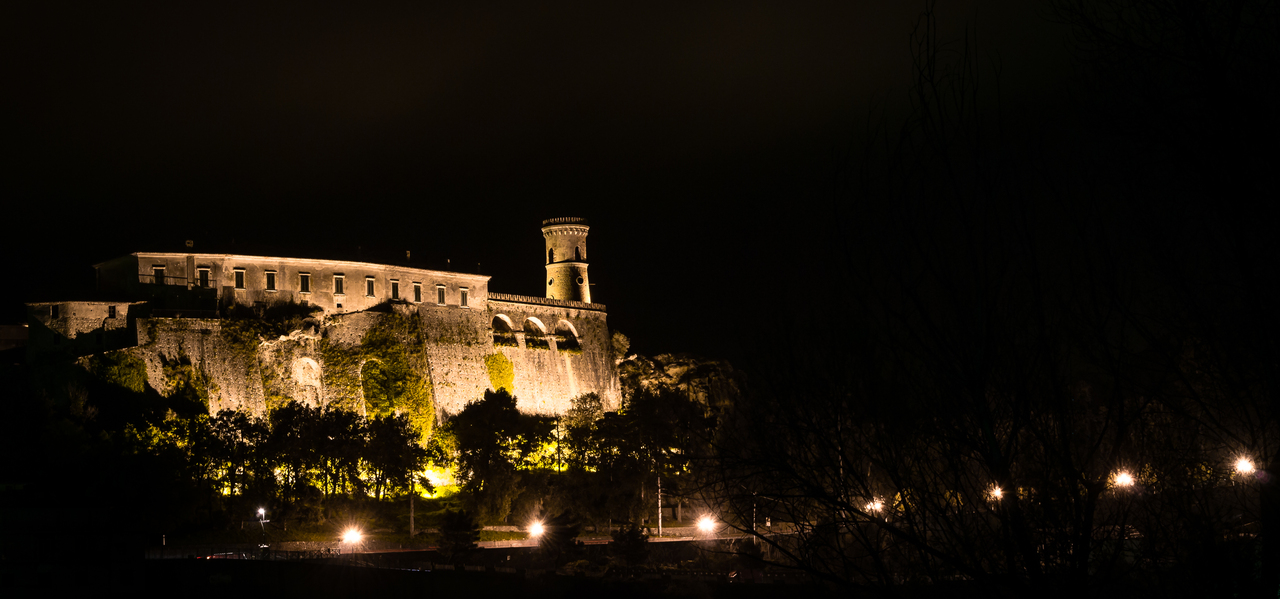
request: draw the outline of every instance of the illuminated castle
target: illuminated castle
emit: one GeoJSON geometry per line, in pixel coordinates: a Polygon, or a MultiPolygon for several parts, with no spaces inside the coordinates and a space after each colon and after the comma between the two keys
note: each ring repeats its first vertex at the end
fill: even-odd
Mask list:
{"type": "Polygon", "coordinates": [[[368,335],[398,317],[397,339],[409,349],[413,367],[428,389],[435,414],[456,412],[491,388],[506,387],[518,398],[521,411],[547,414],[564,413],[572,397],[589,392],[600,394],[606,405],[616,408],[619,400],[618,379],[604,305],[591,303],[586,244],[589,226],[583,218],[557,218],[543,221],[547,279],[546,298],[490,293],[489,276],[366,262],[226,254],[136,252],[96,265],[98,294],[107,300],[28,303],[31,351],[36,354],[52,352],[84,357],[122,351],[145,362],[149,385],[163,394],[170,387],[165,366],[183,360],[204,377],[210,410],[238,409],[260,414],[279,398],[296,399],[317,405],[341,404],[360,411],[369,411],[366,388],[338,383],[364,380],[365,366],[377,358],[359,350],[368,335]],[[302,314],[298,327],[274,338],[260,338],[249,359],[228,344],[224,329],[248,318],[269,319],[281,313],[302,314]],[[355,358],[340,361],[351,377],[338,377],[338,349],[355,358]]]}

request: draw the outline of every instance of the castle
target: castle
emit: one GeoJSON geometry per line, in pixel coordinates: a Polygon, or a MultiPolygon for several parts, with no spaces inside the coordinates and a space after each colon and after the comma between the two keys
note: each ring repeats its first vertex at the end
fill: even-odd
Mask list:
{"type": "Polygon", "coordinates": [[[542,222],[547,283],[545,298],[489,292],[489,276],[364,262],[224,254],[138,252],[96,264],[97,301],[28,302],[29,352],[70,354],[87,368],[107,357],[143,368],[148,386],[165,396],[181,384],[196,384],[211,414],[226,408],[261,415],[282,401],[297,400],[317,406],[339,406],[366,414],[413,411],[418,419],[456,413],[489,389],[508,388],[523,412],[552,415],[567,411],[572,397],[597,392],[608,410],[619,407],[619,382],[604,305],[591,302],[586,240],[590,228],[584,218],[554,218],[542,222]]]}

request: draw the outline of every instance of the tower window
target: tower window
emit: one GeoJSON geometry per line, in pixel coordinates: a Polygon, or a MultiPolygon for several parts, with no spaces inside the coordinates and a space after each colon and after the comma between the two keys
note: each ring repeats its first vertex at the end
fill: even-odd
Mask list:
{"type": "Polygon", "coordinates": [[[548,251],[548,258],[547,256],[548,263],[553,263],[555,260],[555,252],[554,248],[549,248],[548,251]]]}
{"type": "Polygon", "coordinates": [[[165,266],[154,266],[153,269],[153,283],[159,285],[165,285],[165,266]]]}
{"type": "Polygon", "coordinates": [[[116,318],[116,306],[112,305],[113,306],[108,306],[108,318],[116,318]]]}
{"type": "Polygon", "coordinates": [[[59,318],[59,306],[53,304],[50,308],[50,316],[53,320],[59,318]]]}
{"type": "Polygon", "coordinates": [[[374,297],[375,286],[374,285],[375,278],[372,276],[366,276],[366,297],[374,297]]]}
{"type": "Polygon", "coordinates": [[[267,271],[265,274],[266,291],[277,291],[276,284],[276,271],[267,271]]]}
{"type": "Polygon", "coordinates": [[[465,308],[468,307],[468,301],[469,289],[464,287],[465,288],[460,288],[460,306],[465,308]]]}
{"type": "Polygon", "coordinates": [[[310,293],[310,273],[300,273],[299,290],[302,293],[310,293]]]}
{"type": "Polygon", "coordinates": [[[413,301],[416,303],[421,303],[422,299],[422,284],[419,282],[413,282],[413,289],[414,297],[413,301]]]}
{"type": "Polygon", "coordinates": [[[575,249],[575,261],[582,261],[583,259],[581,248],[581,246],[576,246],[575,249]]]}
{"type": "Polygon", "coordinates": [[[391,297],[394,301],[400,299],[399,294],[399,281],[394,279],[390,280],[391,286],[391,297]]]}
{"type": "Polygon", "coordinates": [[[245,270],[242,268],[234,270],[234,288],[242,290],[245,289],[245,270]]]}
{"type": "Polygon", "coordinates": [[[203,288],[208,288],[210,285],[210,268],[201,268],[197,270],[197,277],[198,285],[203,288]]]}
{"type": "Polygon", "coordinates": [[[445,305],[445,285],[437,285],[437,305],[445,305]]]}
{"type": "Polygon", "coordinates": [[[334,274],[334,295],[344,295],[344,275],[340,274],[334,274]]]}

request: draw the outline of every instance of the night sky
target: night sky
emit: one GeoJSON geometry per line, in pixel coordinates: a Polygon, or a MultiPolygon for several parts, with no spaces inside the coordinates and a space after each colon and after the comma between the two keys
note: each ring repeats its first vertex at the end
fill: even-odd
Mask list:
{"type": "MultiPolygon", "coordinates": [[[[830,225],[845,154],[876,111],[895,114],[911,83],[909,39],[923,2],[599,3],[420,3],[372,9],[347,3],[247,6],[163,2],[151,5],[33,6],[4,10],[4,231],[3,324],[22,322],[22,301],[83,297],[92,288],[92,263],[130,252],[177,249],[190,238],[198,251],[368,259],[411,252],[413,265],[489,273],[493,292],[543,294],[541,219],[560,215],[589,218],[593,298],[608,305],[611,326],[628,334],[641,353],[685,351],[739,359],[742,338],[786,326],[786,312],[823,306],[839,231],[830,225]]],[[[1062,30],[1036,1],[951,2],[939,8],[940,38],[957,39],[975,23],[984,57],[1001,63],[1003,99],[1011,105],[1037,106],[1056,96],[1066,69],[1062,30]]]]}

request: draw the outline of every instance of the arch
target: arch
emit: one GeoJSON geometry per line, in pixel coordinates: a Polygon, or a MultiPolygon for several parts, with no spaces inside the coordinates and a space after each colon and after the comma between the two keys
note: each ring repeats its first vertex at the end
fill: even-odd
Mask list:
{"type": "Polygon", "coordinates": [[[581,246],[576,246],[574,251],[575,255],[575,261],[583,261],[583,254],[581,246]]]}
{"type": "Polygon", "coordinates": [[[556,325],[555,334],[557,342],[557,346],[558,350],[581,353],[581,346],[578,339],[578,335],[574,326],[566,320],[560,320],[556,325]]]}
{"type": "Polygon", "coordinates": [[[515,332],[515,328],[513,323],[510,318],[502,314],[498,314],[493,317],[491,324],[493,341],[495,346],[519,347],[518,341],[515,332]]]}
{"type": "Polygon", "coordinates": [[[537,317],[529,317],[524,321],[525,343],[526,349],[549,349],[549,345],[546,338],[547,328],[537,317]]]}
{"type": "Polygon", "coordinates": [[[524,323],[524,329],[527,334],[533,334],[541,336],[546,334],[547,328],[537,317],[527,317],[524,323]]]}
{"type": "Polygon", "coordinates": [[[508,333],[514,332],[515,328],[514,324],[510,318],[503,314],[496,314],[491,323],[492,328],[496,332],[500,331],[508,333]]]}
{"type": "Polygon", "coordinates": [[[548,264],[555,262],[555,252],[554,248],[548,248],[547,260],[548,264]]]}

